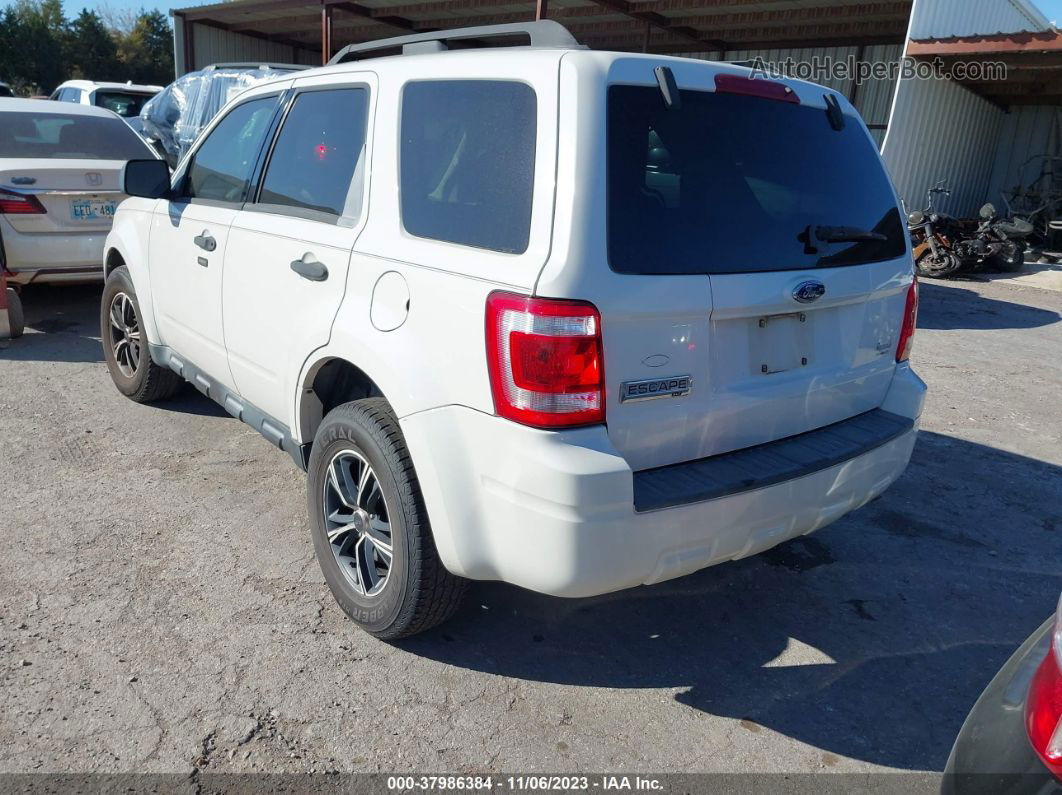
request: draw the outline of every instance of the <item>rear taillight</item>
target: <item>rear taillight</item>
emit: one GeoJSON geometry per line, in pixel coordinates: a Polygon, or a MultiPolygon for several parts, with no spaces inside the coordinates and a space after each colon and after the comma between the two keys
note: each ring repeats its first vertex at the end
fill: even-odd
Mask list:
{"type": "Polygon", "coordinates": [[[35,195],[29,194],[21,194],[0,188],[0,214],[14,215],[35,214],[44,214],[46,210],[35,195]]]}
{"type": "Polygon", "coordinates": [[[1037,754],[1056,778],[1062,779],[1062,601],[1060,601],[1048,653],[1034,676],[1026,702],[1026,727],[1031,742],[1037,754]]]}
{"type": "Polygon", "coordinates": [[[919,299],[919,290],[917,278],[915,278],[907,293],[902,325],[896,355],[896,361],[900,362],[908,360],[913,347],[914,335],[916,330],[919,299]]]}
{"type": "Polygon", "coordinates": [[[603,423],[605,418],[604,399],[603,360],[599,312],[592,304],[574,301],[534,298],[503,292],[494,292],[488,296],[486,308],[486,337],[488,366],[496,414],[520,423],[541,428],[554,428],[603,423]]]}

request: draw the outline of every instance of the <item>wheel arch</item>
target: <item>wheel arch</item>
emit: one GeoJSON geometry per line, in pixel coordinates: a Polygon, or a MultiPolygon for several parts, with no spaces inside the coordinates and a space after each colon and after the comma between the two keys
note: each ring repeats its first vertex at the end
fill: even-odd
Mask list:
{"type": "Polygon", "coordinates": [[[109,247],[105,254],[104,263],[104,278],[108,277],[116,268],[126,264],[125,258],[117,247],[109,247]]]}
{"type": "Polygon", "coordinates": [[[127,268],[135,291],[145,332],[150,343],[162,343],[156,324],[148,264],[151,215],[138,207],[130,209],[125,206],[129,203],[145,201],[137,199],[126,199],[119,209],[105,243],[103,253],[104,279],[108,277],[114,270],[123,265],[127,268]]]}
{"type": "Polygon", "coordinates": [[[308,365],[301,376],[295,411],[296,428],[299,438],[308,450],[323,419],[332,409],[343,403],[370,397],[387,397],[377,381],[361,367],[340,355],[324,354],[308,365]]]}

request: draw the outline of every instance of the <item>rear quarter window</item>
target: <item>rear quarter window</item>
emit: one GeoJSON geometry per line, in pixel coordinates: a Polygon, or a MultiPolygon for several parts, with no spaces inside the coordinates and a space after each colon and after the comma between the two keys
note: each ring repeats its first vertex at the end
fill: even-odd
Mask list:
{"type": "Polygon", "coordinates": [[[611,267],[618,272],[646,274],[740,273],[854,265],[902,257],[906,252],[905,230],[892,188],[876,150],[860,124],[850,117],[841,131],[832,128],[824,110],[748,96],[683,90],[681,108],[667,110],[656,87],[610,86],[608,97],[607,167],[608,171],[608,254],[611,267]],[[807,244],[807,232],[822,227],[848,227],[874,233],[884,239],[807,244]]]}
{"type": "Polygon", "coordinates": [[[512,81],[470,80],[410,81],[402,91],[400,174],[402,224],[408,233],[416,236],[512,254],[525,253],[529,242],[536,149],[537,102],[535,92],[528,84],[512,81]]]}

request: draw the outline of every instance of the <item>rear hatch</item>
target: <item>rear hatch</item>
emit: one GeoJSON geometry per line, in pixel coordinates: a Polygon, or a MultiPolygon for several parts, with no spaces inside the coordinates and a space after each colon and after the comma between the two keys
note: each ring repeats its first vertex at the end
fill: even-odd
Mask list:
{"type": "Polygon", "coordinates": [[[60,103],[41,103],[41,111],[0,111],[0,196],[3,200],[4,217],[15,230],[23,233],[100,231],[108,229],[118,203],[124,198],[119,185],[121,168],[129,160],[155,157],[142,141],[118,116],[64,112],[60,103]]]}
{"type": "Polygon", "coordinates": [[[693,460],[780,439],[835,423],[880,406],[889,387],[912,267],[901,212],[871,137],[848,103],[843,125],[826,113],[825,90],[801,84],[799,94],[778,84],[724,77],[716,88],[714,77],[723,73],[708,68],[697,74],[709,86],[681,92],[681,104],[668,109],[658,86],[610,85],[607,102],[608,246],[611,286],[596,303],[601,311],[607,384],[607,422],[610,439],[635,470],[693,460]]]}

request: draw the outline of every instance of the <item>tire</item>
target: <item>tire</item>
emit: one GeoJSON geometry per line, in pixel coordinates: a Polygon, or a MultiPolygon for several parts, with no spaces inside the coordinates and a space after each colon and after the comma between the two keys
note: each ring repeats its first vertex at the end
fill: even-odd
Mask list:
{"type": "Polygon", "coordinates": [[[308,468],[307,501],[316,556],[332,594],[345,613],[367,632],[383,640],[394,640],[420,633],[448,619],[458,608],[467,582],[446,570],[438,556],[415,470],[399,426],[384,398],[369,398],[340,405],[327,414],[316,433],[308,468]],[[365,465],[371,469],[363,481],[365,465]]]}
{"type": "Polygon", "coordinates": [[[23,306],[19,295],[13,288],[7,287],[6,294],[8,306],[8,316],[10,336],[13,340],[23,336],[25,327],[23,306]]]}
{"type": "Polygon", "coordinates": [[[958,272],[962,267],[962,262],[953,252],[943,252],[939,259],[934,257],[932,251],[926,250],[916,261],[916,270],[919,276],[931,278],[946,278],[958,272]]]}
{"type": "Polygon", "coordinates": [[[125,266],[119,266],[107,277],[102,295],[100,316],[101,340],[105,360],[113,382],[120,392],[138,403],[147,403],[171,397],[183,381],[179,376],[167,368],[160,367],[151,360],[142,326],[140,309],[131,279],[125,266]],[[117,313],[112,323],[112,309],[117,313]],[[124,345],[119,343],[119,339],[124,340],[124,345]]]}
{"type": "Polygon", "coordinates": [[[1023,269],[1025,262],[1025,250],[1022,244],[1012,241],[1007,241],[998,255],[993,258],[993,264],[999,271],[1007,273],[1014,273],[1019,272],[1023,269]]]}

